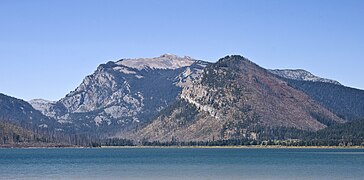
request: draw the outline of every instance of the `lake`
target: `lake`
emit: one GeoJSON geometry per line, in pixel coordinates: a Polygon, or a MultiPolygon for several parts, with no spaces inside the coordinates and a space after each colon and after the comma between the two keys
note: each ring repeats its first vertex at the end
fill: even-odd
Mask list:
{"type": "Polygon", "coordinates": [[[200,179],[204,180],[221,179],[225,180],[234,179],[346,179],[364,179],[364,149],[289,149],[217,148],[120,148],[110,149],[106,148],[82,149],[44,149],[0,149],[0,179],[200,179]]]}

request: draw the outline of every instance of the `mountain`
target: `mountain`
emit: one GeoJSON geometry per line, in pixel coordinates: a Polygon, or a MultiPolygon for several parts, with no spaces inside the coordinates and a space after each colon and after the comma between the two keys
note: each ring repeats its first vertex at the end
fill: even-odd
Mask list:
{"type": "Polygon", "coordinates": [[[362,118],[364,114],[364,91],[346,87],[336,81],[318,77],[304,70],[267,70],[240,56],[228,56],[215,63],[209,63],[186,56],[182,57],[169,54],[165,54],[158,57],[152,58],[123,59],[99,65],[94,73],[86,77],[77,88],[58,101],[51,101],[36,99],[29,102],[37,110],[57,124],[57,130],[70,134],[85,134],[81,144],[92,143],[92,138],[120,137],[140,141],[196,141],[238,139],[272,139],[301,138],[308,132],[320,132],[328,127],[335,127],[342,123],[362,118]]]}
{"type": "Polygon", "coordinates": [[[286,79],[286,80],[290,86],[300,90],[308,95],[315,100],[320,104],[328,109],[334,113],[338,116],[346,120],[352,121],[364,118],[364,91],[357,89],[334,84],[330,83],[319,82],[301,81],[286,79]]]}
{"type": "Polygon", "coordinates": [[[304,92],[323,106],[333,112],[340,117],[346,120],[352,121],[364,118],[364,92],[363,90],[347,87],[334,80],[327,79],[318,77],[305,70],[269,70],[274,74],[278,75],[281,79],[289,83],[289,85],[304,92]]]}
{"type": "Polygon", "coordinates": [[[46,129],[52,129],[56,128],[58,124],[55,120],[44,115],[40,112],[32,107],[28,102],[15,98],[5,95],[0,93],[0,120],[2,121],[6,121],[15,124],[17,124],[23,127],[35,128],[46,129]]]}
{"type": "Polygon", "coordinates": [[[337,85],[341,85],[339,82],[334,80],[323,78],[316,76],[309,72],[305,70],[299,69],[294,70],[290,69],[278,70],[280,69],[277,69],[273,70],[268,70],[272,73],[284,78],[295,80],[306,81],[314,82],[318,82],[331,83],[337,85]]]}
{"type": "Polygon", "coordinates": [[[216,63],[207,65],[199,75],[195,77],[189,85],[183,87],[182,92],[176,102],[159,113],[159,114],[154,120],[135,130],[128,134],[121,134],[121,136],[138,140],[157,141],[203,141],[221,139],[231,139],[244,138],[257,139],[262,134],[271,133],[282,128],[291,128],[309,131],[316,131],[338,123],[346,122],[319,104],[309,96],[303,92],[292,87],[288,83],[269,71],[260,67],[242,56],[228,56],[221,59],[216,63]]]}
{"type": "Polygon", "coordinates": [[[41,146],[45,146],[47,147],[52,146],[67,145],[64,140],[69,139],[60,132],[59,132],[61,124],[60,124],[54,119],[48,117],[44,115],[40,112],[32,107],[28,102],[15,98],[2,94],[0,94],[0,147],[18,147],[41,146]]]}
{"type": "Polygon", "coordinates": [[[124,59],[114,62],[111,61],[105,64],[101,64],[94,73],[86,77],[80,85],[73,91],[57,102],[48,102],[40,100],[36,100],[30,101],[34,108],[38,109],[44,114],[56,119],[69,129],[74,128],[76,132],[88,132],[93,133],[108,134],[125,129],[130,129],[142,123],[149,121],[163,109],[173,103],[183,87],[191,83],[191,79],[197,75],[209,63],[186,57],[180,57],[168,54],[165,54],[159,57],[153,58],[124,59]]]}

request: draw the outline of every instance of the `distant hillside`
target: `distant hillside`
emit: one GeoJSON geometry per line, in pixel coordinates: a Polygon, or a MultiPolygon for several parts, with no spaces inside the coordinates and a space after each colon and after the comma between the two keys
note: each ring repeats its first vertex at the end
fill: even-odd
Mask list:
{"type": "Polygon", "coordinates": [[[53,129],[59,125],[55,120],[44,115],[40,112],[39,111],[34,109],[29,103],[20,99],[14,98],[0,93],[0,120],[5,120],[12,123],[17,124],[23,127],[35,128],[48,129],[53,129]]]}
{"type": "Polygon", "coordinates": [[[289,85],[304,92],[329,110],[333,112],[340,117],[347,120],[355,120],[359,119],[364,118],[364,91],[362,90],[352,88],[334,84],[330,83],[316,82],[305,81],[287,80],[289,85]]]}
{"type": "Polygon", "coordinates": [[[72,128],[65,131],[62,129],[67,129],[61,124],[56,121],[56,120],[46,116],[37,110],[34,109],[30,104],[25,101],[2,94],[0,94],[0,147],[18,147],[41,146],[60,146],[81,145],[91,145],[93,140],[90,135],[82,134],[74,134],[72,128]]]}
{"type": "Polygon", "coordinates": [[[303,135],[301,138],[304,143],[304,144],[301,145],[312,145],[331,146],[335,145],[336,146],[340,145],[341,146],[348,146],[353,145],[360,146],[364,146],[364,119],[362,119],[342,124],[338,124],[318,131],[314,133],[306,133],[304,137],[303,135]]]}
{"type": "Polygon", "coordinates": [[[0,94],[0,146],[4,147],[11,146],[18,146],[22,147],[27,146],[48,146],[45,144],[57,142],[56,138],[52,138],[50,132],[54,132],[59,125],[55,120],[45,116],[40,112],[36,110],[28,103],[22,100],[18,99],[2,94],[0,94]]]}
{"type": "Polygon", "coordinates": [[[20,126],[6,121],[0,120],[0,147],[13,146],[30,146],[35,144],[39,145],[40,143],[44,143],[44,144],[50,141],[50,140],[47,136],[37,133],[33,130],[24,128],[20,126]]]}

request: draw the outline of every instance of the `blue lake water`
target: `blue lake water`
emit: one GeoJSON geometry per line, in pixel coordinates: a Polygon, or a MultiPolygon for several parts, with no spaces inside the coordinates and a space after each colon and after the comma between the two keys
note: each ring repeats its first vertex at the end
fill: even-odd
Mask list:
{"type": "Polygon", "coordinates": [[[339,179],[364,179],[364,149],[223,149],[167,148],[134,148],[98,149],[0,149],[0,179],[207,179],[221,179],[225,180],[234,179],[339,179]]]}

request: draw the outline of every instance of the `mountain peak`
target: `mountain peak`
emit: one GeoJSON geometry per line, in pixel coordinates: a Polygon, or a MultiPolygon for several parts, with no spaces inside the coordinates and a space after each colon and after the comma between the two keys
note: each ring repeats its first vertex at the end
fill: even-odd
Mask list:
{"type": "Polygon", "coordinates": [[[44,99],[39,98],[37,99],[33,99],[28,102],[32,103],[55,103],[55,101],[52,101],[44,99]]]}
{"type": "Polygon", "coordinates": [[[173,54],[166,53],[159,56],[159,58],[176,59],[182,59],[180,58],[187,59],[193,59],[191,57],[187,56],[181,57],[177,55],[173,54]]]}
{"type": "Polygon", "coordinates": [[[228,55],[223,58],[219,59],[219,62],[218,60],[217,64],[229,66],[234,66],[238,64],[253,65],[257,66],[256,64],[243,56],[239,55],[228,55]]]}
{"type": "Polygon", "coordinates": [[[188,56],[180,57],[176,55],[170,54],[164,54],[160,56],[152,58],[147,58],[127,59],[123,59],[119,61],[116,62],[116,64],[125,66],[138,69],[143,69],[148,67],[154,69],[177,69],[183,67],[189,66],[195,62],[197,60],[195,60],[188,56]]]}

